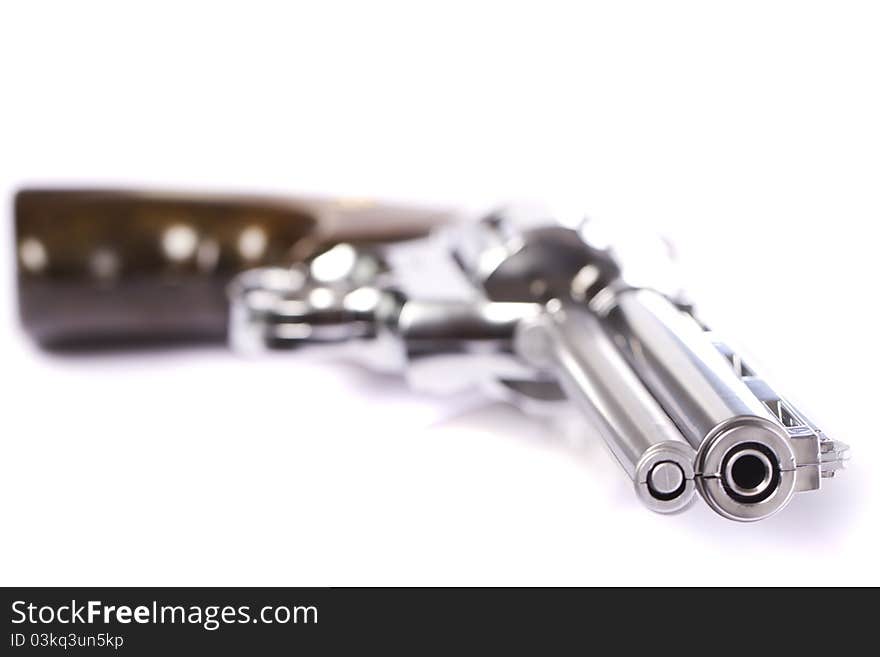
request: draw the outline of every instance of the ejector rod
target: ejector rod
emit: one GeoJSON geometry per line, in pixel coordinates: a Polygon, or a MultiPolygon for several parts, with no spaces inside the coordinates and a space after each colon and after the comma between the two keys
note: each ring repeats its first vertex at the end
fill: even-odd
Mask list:
{"type": "Polygon", "coordinates": [[[538,319],[522,326],[517,342],[518,351],[528,361],[552,371],[569,399],[595,428],[633,482],[640,500],[653,510],[664,513],[676,512],[688,506],[694,499],[695,487],[693,466],[695,453],[660,406],[645,388],[613,343],[598,320],[591,312],[573,305],[564,308],[554,299],[538,319]]]}

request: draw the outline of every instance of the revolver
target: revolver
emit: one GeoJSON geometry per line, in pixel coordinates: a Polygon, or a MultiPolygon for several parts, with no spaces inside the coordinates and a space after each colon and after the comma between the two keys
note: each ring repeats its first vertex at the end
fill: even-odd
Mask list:
{"type": "Polygon", "coordinates": [[[846,464],[848,446],[829,437],[773,388],[741,354],[701,321],[677,280],[665,243],[613,232],[593,219],[566,220],[544,209],[513,206],[475,216],[453,210],[383,204],[354,199],[294,199],[95,190],[28,189],[16,194],[15,213],[20,315],[26,331],[46,349],[221,339],[241,353],[304,350],[344,356],[377,371],[400,374],[415,388],[445,394],[477,387],[526,411],[551,416],[565,409],[601,438],[632,484],[637,498],[655,513],[683,511],[699,496],[718,514],[735,521],[763,520],[786,506],[796,492],[816,490],[846,464]]]}

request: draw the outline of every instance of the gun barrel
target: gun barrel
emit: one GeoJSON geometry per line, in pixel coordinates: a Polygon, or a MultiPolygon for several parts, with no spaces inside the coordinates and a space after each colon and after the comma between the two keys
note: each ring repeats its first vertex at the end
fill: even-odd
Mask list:
{"type": "Polygon", "coordinates": [[[606,320],[639,377],[674,421],[688,442],[698,451],[696,470],[699,491],[713,508],[728,517],[740,520],[755,520],[769,516],[787,504],[795,490],[796,458],[788,433],[747,385],[742,376],[708,338],[702,327],[687,313],[679,309],[663,296],[650,290],[628,290],[618,294],[615,305],[606,320]]]}

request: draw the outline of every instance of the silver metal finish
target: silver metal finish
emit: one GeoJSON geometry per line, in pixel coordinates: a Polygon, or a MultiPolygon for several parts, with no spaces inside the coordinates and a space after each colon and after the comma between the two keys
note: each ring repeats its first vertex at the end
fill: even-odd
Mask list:
{"type": "Polygon", "coordinates": [[[586,425],[598,433],[634,484],[637,496],[651,510],[667,513],[684,509],[698,493],[714,511],[732,520],[749,521],[765,518],[783,508],[796,492],[814,490],[844,466],[848,447],[827,437],[750,368],[739,354],[697,321],[668,261],[668,245],[658,241],[642,252],[626,237],[608,241],[594,221],[570,228],[554,222],[549,215],[502,212],[407,243],[361,246],[343,243],[292,269],[261,269],[243,273],[230,288],[230,341],[242,351],[291,348],[336,353],[382,371],[399,373],[417,388],[445,393],[475,386],[533,412],[551,412],[564,402],[576,408],[586,425]]]}
{"type": "Polygon", "coordinates": [[[538,318],[521,326],[516,342],[518,354],[537,368],[550,371],[557,377],[568,398],[583,414],[590,425],[596,429],[633,482],[638,496],[652,510],[668,513],[681,510],[692,502],[695,490],[693,464],[695,451],[687,445],[674,425],[636,377],[603,329],[598,319],[583,308],[564,307],[555,299],[538,318]]]}
{"type": "Polygon", "coordinates": [[[667,411],[692,446],[699,451],[696,467],[700,491],[711,505],[721,513],[750,520],[768,516],[787,503],[794,489],[794,471],[798,465],[784,428],[774,421],[768,409],[735,372],[731,364],[707,338],[704,331],[691,316],[680,310],[664,297],[651,290],[628,290],[617,295],[615,306],[608,314],[606,323],[612,327],[636,372],[667,411]],[[771,470],[780,473],[769,496],[742,496],[735,493],[737,487],[722,466],[728,451],[748,442],[762,445],[771,452],[771,470]],[[720,486],[706,479],[720,479],[720,486]]]}
{"type": "Polygon", "coordinates": [[[734,417],[753,416],[770,420],[769,411],[735,373],[730,364],[705,336],[703,330],[692,317],[678,309],[664,297],[651,290],[628,290],[617,295],[615,306],[608,315],[607,323],[619,337],[635,369],[668,410],[690,443],[697,447],[723,423],[734,417]]]}
{"type": "Polygon", "coordinates": [[[686,476],[680,465],[672,461],[663,461],[656,464],[649,472],[647,478],[647,485],[651,493],[658,497],[674,494],[686,481],[686,476]]]}
{"type": "MultiPolygon", "coordinates": [[[[628,289],[617,294],[605,320],[641,379],[667,411],[688,441],[698,452],[695,466],[698,490],[712,507],[721,514],[739,520],[755,520],[767,517],[786,505],[794,492],[818,489],[821,477],[821,445],[828,440],[808,424],[745,363],[742,358],[722,343],[717,342],[690,314],[677,307],[665,297],[651,290],[628,289]],[[760,446],[760,460],[765,466],[766,481],[761,489],[745,493],[734,477],[732,465],[750,445],[760,446]]],[[[835,454],[835,463],[840,463],[839,455],[844,446],[834,443],[826,452],[835,454]]]]}

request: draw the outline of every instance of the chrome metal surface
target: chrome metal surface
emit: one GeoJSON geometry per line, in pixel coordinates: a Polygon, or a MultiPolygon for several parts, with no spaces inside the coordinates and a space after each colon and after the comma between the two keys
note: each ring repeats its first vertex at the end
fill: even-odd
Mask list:
{"type": "Polygon", "coordinates": [[[433,392],[449,393],[475,386],[492,384],[496,379],[539,380],[533,368],[516,356],[512,347],[519,322],[539,315],[540,306],[528,303],[492,302],[480,299],[469,301],[445,300],[411,300],[398,290],[365,285],[350,288],[338,280],[318,282],[308,272],[280,269],[252,270],[238,277],[230,289],[230,341],[234,348],[243,353],[292,349],[310,351],[355,361],[375,370],[403,375],[416,388],[433,392]]]}
{"type": "Polygon", "coordinates": [[[821,475],[820,448],[822,434],[811,427],[745,363],[741,357],[722,343],[718,343],[692,316],[655,291],[628,289],[618,293],[604,320],[641,379],[675,422],[687,440],[699,452],[695,467],[698,489],[709,504],[722,515],[739,520],[755,520],[767,517],[785,506],[795,491],[813,490],[819,487],[821,475]],[[747,493],[734,480],[731,459],[744,450],[746,445],[756,445],[758,454],[768,463],[766,480],[760,490],[747,493]]]}
{"type": "Polygon", "coordinates": [[[795,492],[814,490],[844,466],[848,447],[828,438],[753,370],[738,353],[693,318],[691,304],[669,268],[654,266],[669,249],[660,241],[648,252],[605,240],[594,221],[576,227],[557,225],[546,216],[499,212],[475,223],[452,227],[417,240],[389,245],[340,244],[312,259],[285,269],[262,269],[242,273],[230,288],[232,344],[243,351],[320,347],[323,353],[339,353],[382,371],[399,373],[417,388],[446,393],[475,386],[533,412],[553,412],[564,401],[575,408],[588,430],[598,433],[632,481],[638,498],[651,510],[667,513],[684,509],[698,493],[713,510],[730,519],[752,522],[783,509],[795,492]]]}
{"type": "Polygon", "coordinates": [[[378,371],[401,375],[415,388],[446,394],[474,387],[540,416],[575,415],[589,434],[598,434],[632,481],[638,498],[651,509],[665,513],[681,510],[699,493],[710,507],[727,518],[750,522],[782,510],[796,492],[816,490],[845,467],[849,447],[830,438],[758,373],[748,359],[699,321],[680,283],[669,243],[630,229],[543,208],[518,205],[492,212],[475,221],[462,221],[460,211],[380,204],[359,200],[211,197],[104,190],[24,190],[16,196],[16,247],[21,314],[25,327],[43,346],[58,348],[158,340],[227,338],[234,349],[247,353],[288,350],[351,360],[378,371]]]}
{"type": "Polygon", "coordinates": [[[583,308],[563,307],[558,300],[553,300],[539,317],[521,325],[516,344],[518,353],[537,368],[550,371],[559,381],[567,396],[599,434],[634,483],[638,496],[651,509],[661,512],[676,512],[691,503],[694,493],[694,450],[687,445],[674,425],[640,382],[606,334],[598,319],[583,308]],[[679,481],[672,490],[666,490],[677,470],[679,481]],[[652,473],[660,487],[651,485],[652,473]]]}
{"type": "Polygon", "coordinates": [[[661,461],[654,466],[647,475],[647,484],[649,489],[653,496],[660,498],[666,496],[675,494],[685,483],[686,477],[680,465],[672,461],[661,461]]]}
{"type": "Polygon", "coordinates": [[[719,426],[733,417],[748,416],[770,419],[770,413],[735,373],[730,364],[706,337],[702,328],[688,315],[677,308],[664,297],[650,290],[629,290],[616,296],[616,305],[609,314],[606,322],[618,338],[635,369],[674,419],[688,441],[696,448],[719,426]]]}

